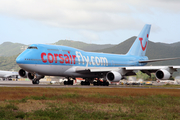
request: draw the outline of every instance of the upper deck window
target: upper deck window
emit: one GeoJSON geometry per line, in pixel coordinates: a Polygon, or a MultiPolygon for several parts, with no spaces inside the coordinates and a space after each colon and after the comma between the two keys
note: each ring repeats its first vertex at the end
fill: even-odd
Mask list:
{"type": "Polygon", "coordinates": [[[34,46],[30,46],[26,49],[38,49],[38,48],[34,46]]]}
{"type": "Polygon", "coordinates": [[[49,51],[60,51],[57,49],[46,49],[49,51]]]}

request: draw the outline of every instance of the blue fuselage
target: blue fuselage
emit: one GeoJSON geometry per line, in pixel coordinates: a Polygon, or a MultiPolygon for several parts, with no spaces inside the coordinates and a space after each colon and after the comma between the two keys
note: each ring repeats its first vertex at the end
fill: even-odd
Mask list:
{"type": "Polygon", "coordinates": [[[16,60],[17,64],[25,64],[50,65],[54,65],[73,66],[92,67],[117,67],[136,66],[142,66],[147,64],[145,63],[139,63],[138,61],[148,60],[149,59],[145,56],[139,56],[127,55],[109,54],[103,53],[87,52],[77,49],[71,47],[54,45],[34,44],[32,45],[31,45],[22,53],[18,56],[16,60]]]}

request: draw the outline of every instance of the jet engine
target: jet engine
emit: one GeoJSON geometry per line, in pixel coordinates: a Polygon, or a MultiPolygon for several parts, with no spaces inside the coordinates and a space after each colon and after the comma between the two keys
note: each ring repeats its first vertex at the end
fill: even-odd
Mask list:
{"type": "Polygon", "coordinates": [[[169,71],[162,69],[158,70],[155,74],[157,79],[160,79],[165,80],[166,78],[166,80],[170,78],[171,75],[169,71]]]}
{"type": "Polygon", "coordinates": [[[28,75],[27,75],[30,80],[33,80],[34,78],[34,74],[28,73],[28,75]]]}
{"type": "Polygon", "coordinates": [[[119,72],[115,71],[111,71],[106,74],[106,79],[113,82],[119,82],[122,78],[122,76],[119,72]]]}
{"type": "Polygon", "coordinates": [[[27,72],[25,70],[21,69],[19,71],[19,75],[22,77],[26,78],[27,76],[27,72]]]}
{"type": "Polygon", "coordinates": [[[28,73],[28,78],[31,80],[36,79],[40,79],[45,77],[42,75],[36,74],[28,73]]]}

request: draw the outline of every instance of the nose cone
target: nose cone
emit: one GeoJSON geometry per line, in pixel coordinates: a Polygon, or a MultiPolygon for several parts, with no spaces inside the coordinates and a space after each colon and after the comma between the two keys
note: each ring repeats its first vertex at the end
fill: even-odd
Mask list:
{"type": "Polygon", "coordinates": [[[16,63],[19,64],[21,64],[25,62],[25,60],[23,56],[21,55],[19,55],[16,59],[16,63]]]}

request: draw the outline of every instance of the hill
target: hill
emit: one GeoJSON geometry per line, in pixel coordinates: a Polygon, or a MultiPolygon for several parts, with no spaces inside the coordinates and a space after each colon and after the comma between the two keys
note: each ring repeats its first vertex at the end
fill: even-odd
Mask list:
{"type": "Polygon", "coordinates": [[[94,51],[104,49],[115,46],[116,45],[108,44],[99,45],[97,44],[89,44],[82,42],[78,41],[66,40],[60,40],[54,44],[58,45],[62,45],[76,48],[86,51],[94,51]]]}
{"type": "Polygon", "coordinates": [[[136,38],[135,36],[132,37],[126,40],[121,43],[119,43],[119,44],[112,47],[107,48],[99,50],[96,50],[96,52],[112,53],[117,54],[126,54],[133,43],[136,38]]]}
{"type": "MultiPolygon", "coordinates": [[[[163,43],[157,43],[150,41],[148,43],[147,52],[146,50],[146,55],[147,55],[149,59],[168,58],[173,57],[180,57],[179,50],[180,52],[180,43],[167,44],[163,43]]],[[[118,54],[126,54],[135,40],[137,38],[134,36],[119,44],[114,46],[114,47],[107,48],[105,49],[95,51],[97,52],[111,53],[118,54]]],[[[177,60],[165,61],[148,64],[151,65],[180,65],[180,61],[179,59],[177,60]]]]}
{"type": "MultiPolygon", "coordinates": [[[[57,42],[52,44],[61,45],[68,46],[80,49],[86,51],[93,51],[103,49],[110,47],[112,47],[115,45],[107,44],[102,45],[94,44],[88,44],[83,42],[68,40],[60,40],[57,42]]],[[[21,44],[19,43],[5,42],[1,44],[0,45],[0,56],[5,56],[7,57],[19,54],[20,53],[24,50],[26,49],[27,45],[21,44]]]]}
{"type": "Polygon", "coordinates": [[[22,52],[24,49],[22,49],[22,46],[26,46],[26,45],[18,43],[7,42],[3,42],[5,43],[0,44],[0,56],[11,56],[16,55],[22,52]]]}
{"type": "Polygon", "coordinates": [[[18,65],[16,63],[16,59],[19,54],[17,55],[6,57],[2,57],[1,55],[0,60],[0,70],[5,70],[12,71],[13,70],[18,71],[20,69],[18,65]]]}

